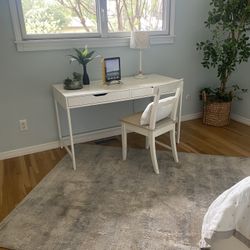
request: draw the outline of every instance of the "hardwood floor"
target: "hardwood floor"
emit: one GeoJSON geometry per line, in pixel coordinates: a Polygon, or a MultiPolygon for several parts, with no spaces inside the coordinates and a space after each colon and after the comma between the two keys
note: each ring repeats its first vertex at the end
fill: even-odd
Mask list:
{"type": "Polygon", "coordinates": [[[181,142],[178,147],[180,151],[197,153],[210,154],[222,155],[229,156],[241,156],[250,157],[250,126],[245,125],[234,121],[231,121],[230,125],[226,127],[220,128],[209,126],[203,125],[200,119],[191,121],[184,122],[182,127],[181,142]]]}
{"type": "MultiPolygon", "coordinates": [[[[183,121],[181,131],[181,139],[180,144],[177,145],[178,151],[183,152],[194,153],[209,154],[231,156],[239,156],[250,157],[250,127],[246,125],[233,121],[231,121],[230,126],[220,128],[216,127],[203,125],[200,119],[190,121],[184,122],[183,121]]],[[[131,147],[140,148],[144,147],[145,139],[144,137],[137,134],[128,134],[128,146],[131,147]]],[[[102,145],[117,146],[121,146],[120,136],[111,140],[103,141],[102,145]]],[[[169,143],[169,135],[164,135],[158,138],[165,143],[169,143]]],[[[164,149],[157,145],[158,149],[164,149]]]]}
{"type": "MultiPolygon", "coordinates": [[[[0,161],[0,221],[12,211],[15,207],[42,179],[63,157],[67,153],[62,149],[56,149],[0,161]]],[[[195,153],[212,154],[230,156],[237,156],[250,157],[250,127],[234,121],[227,127],[219,128],[203,125],[200,119],[189,121],[182,123],[181,137],[181,141],[178,147],[178,151],[195,153]]],[[[140,148],[144,147],[145,140],[142,136],[135,134],[130,134],[128,137],[128,146],[133,147],[140,148]]],[[[106,146],[120,146],[120,137],[118,136],[108,140],[103,140],[96,143],[106,146]]],[[[168,136],[163,136],[159,139],[167,143],[169,140],[168,136]]],[[[5,248],[0,248],[2,250],[5,248]]]]}
{"type": "Polygon", "coordinates": [[[43,152],[22,156],[0,161],[0,221],[30,192],[41,180],[58,162],[65,154],[65,151],[60,149],[56,149],[43,152]]]}

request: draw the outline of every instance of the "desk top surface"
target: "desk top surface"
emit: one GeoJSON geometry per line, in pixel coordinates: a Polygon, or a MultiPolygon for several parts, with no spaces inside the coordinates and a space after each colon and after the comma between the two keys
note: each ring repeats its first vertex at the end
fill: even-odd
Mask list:
{"type": "Polygon", "coordinates": [[[140,78],[130,77],[126,77],[122,78],[121,83],[119,84],[108,85],[103,83],[101,80],[92,82],[88,85],[83,85],[83,88],[79,90],[65,90],[63,84],[54,84],[53,87],[56,91],[60,92],[63,96],[67,97],[84,95],[89,94],[108,92],[119,91],[131,89],[136,88],[141,88],[152,87],[164,84],[169,84],[177,82],[178,82],[182,79],[177,79],[161,75],[155,74],[151,74],[149,75],[145,75],[145,78],[139,79],[140,78]]]}

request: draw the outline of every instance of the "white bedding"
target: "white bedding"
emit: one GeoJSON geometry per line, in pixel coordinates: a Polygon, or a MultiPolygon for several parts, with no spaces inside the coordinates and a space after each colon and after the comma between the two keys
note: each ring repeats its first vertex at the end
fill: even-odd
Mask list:
{"type": "Polygon", "coordinates": [[[232,187],[221,194],[210,206],[205,216],[203,221],[202,232],[202,237],[200,243],[200,248],[205,248],[210,247],[213,243],[219,239],[225,239],[229,238],[233,235],[234,236],[248,247],[250,248],[250,177],[247,177],[232,187]]]}

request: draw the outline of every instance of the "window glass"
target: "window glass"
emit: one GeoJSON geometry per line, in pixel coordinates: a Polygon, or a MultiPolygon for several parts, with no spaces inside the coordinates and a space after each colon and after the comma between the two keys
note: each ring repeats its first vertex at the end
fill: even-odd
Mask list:
{"type": "Polygon", "coordinates": [[[20,51],[66,49],[74,47],[80,47],[86,44],[93,47],[127,46],[129,41],[129,33],[132,31],[146,31],[150,32],[151,44],[159,44],[174,43],[175,0],[8,0],[10,8],[18,52],[20,51]]]}
{"type": "Polygon", "coordinates": [[[163,0],[107,0],[107,8],[108,24],[108,28],[109,32],[129,32],[133,30],[150,31],[163,31],[163,0]]]}
{"type": "Polygon", "coordinates": [[[46,34],[69,33],[82,33],[97,32],[96,4],[95,0],[21,0],[22,12],[23,12],[25,29],[27,35],[38,34],[46,34]]]}

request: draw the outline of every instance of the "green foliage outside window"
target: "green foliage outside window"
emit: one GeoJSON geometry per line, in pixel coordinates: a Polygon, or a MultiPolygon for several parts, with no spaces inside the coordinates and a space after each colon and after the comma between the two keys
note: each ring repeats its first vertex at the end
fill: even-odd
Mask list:
{"type": "Polygon", "coordinates": [[[50,7],[46,7],[34,8],[26,12],[25,19],[26,28],[26,32],[29,34],[37,34],[52,33],[56,33],[64,28],[65,25],[69,22],[69,18],[63,13],[61,9],[56,6],[48,6],[50,7]]]}
{"type": "MultiPolygon", "coordinates": [[[[27,34],[39,34],[64,33],[98,32],[96,5],[96,0],[21,0],[27,34]]],[[[163,29],[163,0],[107,0],[107,24],[109,32],[129,32],[133,30],[160,31],[163,29]]]]}

